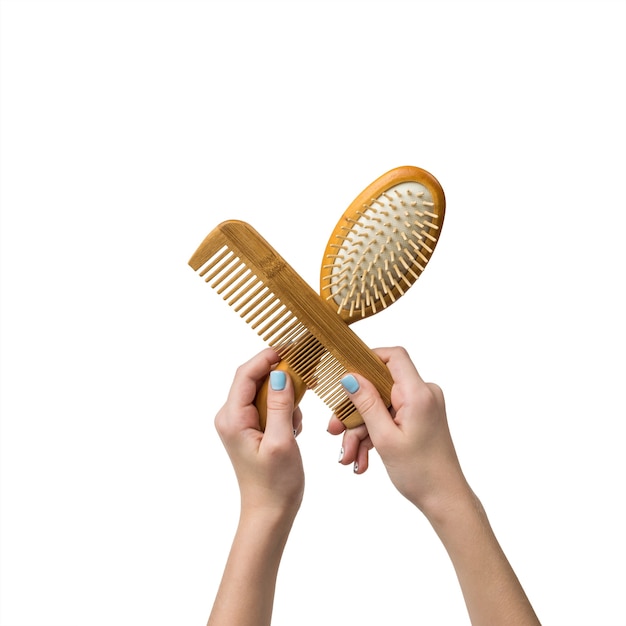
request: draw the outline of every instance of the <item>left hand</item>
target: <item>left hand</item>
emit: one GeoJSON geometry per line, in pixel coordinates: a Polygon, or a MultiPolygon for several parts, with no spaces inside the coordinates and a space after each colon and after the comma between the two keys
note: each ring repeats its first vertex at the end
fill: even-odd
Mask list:
{"type": "Polygon", "coordinates": [[[302,416],[299,408],[294,408],[293,384],[287,374],[283,390],[268,389],[267,410],[267,421],[264,433],[260,429],[258,412],[254,404],[257,391],[274,366],[279,362],[279,355],[272,349],[266,349],[238,368],[226,402],[215,417],[215,426],[232,462],[237,478],[241,494],[242,513],[262,511],[281,517],[294,518],[301,504],[304,488],[304,475],[301,456],[295,437],[302,429],[302,416]]]}

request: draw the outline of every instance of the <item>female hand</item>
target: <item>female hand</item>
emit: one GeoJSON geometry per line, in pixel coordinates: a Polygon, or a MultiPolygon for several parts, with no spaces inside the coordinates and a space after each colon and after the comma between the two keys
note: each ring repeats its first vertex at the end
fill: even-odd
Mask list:
{"type": "Polygon", "coordinates": [[[295,436],[302,428],[302,416],[299,409],[294,409],[292,381],[282,372],[272,372],[268,391],[267,408],[267,420],[265,432],[260,431],[258,412],[254,404],[257,391],[280,357],[273,349],[266,349],[238,368],[226,402],[215,418],[215,426],[232,462],[237,478],[241,494],[242,515],[260,510],[281,516],[294,517],[299,508],[304,491],[304,476],[301,457],[295,436]]]}
{"type": "MultiPolygon", "coordinates": [[[[354,463],[355,473],[361,473],[367,469],[369,450],[374,446],[380,455],[393,483],[400,492],[422,510],[433,504],[454,496],[461,490],[466,493],[469,489],[461,470],[448,427],[443,393],[438,386],[423,381],[404,348],[383,348],[374,350],[387,365],[394,380],[391,395],[391,409],[387,409],[376,389],[368,380],[356,374],[347,376],[343,381],[353,402],[364,419],[365,425],[344,432],[341,464],[354,463]]],[[[334,415],[329,425],[329,433],[340,434],[345,429],[334,415]]]]}

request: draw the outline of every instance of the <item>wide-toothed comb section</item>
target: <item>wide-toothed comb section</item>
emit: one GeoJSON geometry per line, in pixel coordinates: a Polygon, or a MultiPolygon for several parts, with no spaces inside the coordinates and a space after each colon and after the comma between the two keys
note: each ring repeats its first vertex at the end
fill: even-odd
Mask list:
{"type": "Polygon", "coordinates": [[[248,323],[267,344],[273,347],[310,389],[314,390],[340,420],[344,420],[355,414],[357,410],[347,397],[339,381],[346,373],[346,369],[287,307],[281,300],[247,265],[235,252],[224,245],[197,271],[204,279],[248,323]]]}
{"type": "Polygon", "coordinates": [[[432,254],[439,235],[442,216],[428,187],[416,181],[405,181],[392,186],[365,203],[350,216],[346,216],[334,243],[330,241],[324,267],[330,270],[328,283],[323,286],[325,299],[334,301],[338,313],[345,312],[352,318],[364,317],[385,308],[403,294],[420,276],[432,254]]]}

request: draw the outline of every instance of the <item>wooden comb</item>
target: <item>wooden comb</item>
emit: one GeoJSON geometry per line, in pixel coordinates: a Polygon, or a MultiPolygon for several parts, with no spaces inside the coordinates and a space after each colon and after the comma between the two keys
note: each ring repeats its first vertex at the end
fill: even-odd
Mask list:
{"type": "MultiPolygon", "coordinates": [[[[398,300],[423,272],[433,253],[440,235],[445,215],[445,196],[441,186],[434,176],[425,170],[412,166],[401,166],[388,171],[373,182],[356,197],[338,221],[328,241],[323,257],[320,275],[320,294],[338,316],[349,324],[382,311],[398,300]]],[[[288,362],[280,362],[276,368],[288,372],[294,382],[296,404],[300,401],[306,390],[306,386],[291,369],[288,362]]],[[[267,380],[259,391],[256,404],[263,421],[266,413],[267,380]]]]}
{"type": "MultiPolygon", "coordinates": [[[[389,405],[393,380],[385,364],[360,339],[333,310],[265,240],[247,223],[236,220],[229,220],[218,225],[204,240],[188,262],[258,334],[267,343],[277,351],[281,358],[295,374],[294,381],[295,386],[312,389],[349,429],[363,421],[339,381],[348,372],[356,372],[370,380],[376,387],[384,401],[389,405]]],[[[259,411],[264,429],[264,412],[259,411]]],[[[300,398],[305,389],[299,388],[300,398]]],[[[257,407],[263,404],[257,398],[257,407]]]]}

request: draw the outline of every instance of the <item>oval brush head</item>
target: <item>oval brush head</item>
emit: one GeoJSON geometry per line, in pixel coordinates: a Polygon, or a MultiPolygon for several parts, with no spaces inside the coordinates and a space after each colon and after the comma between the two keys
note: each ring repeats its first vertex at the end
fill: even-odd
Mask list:
{"type": "Polygon", "coordinates": [[[427,171],[413,166],[403,166],[389,171],[371,184],[352,202],[335,227],[324,253],[320,278],[320,293],[346,322],[350,323],[374,314],[394,303],[419,277],[433,254],[442,228],[445,212],[445,197],[440,183],[427,171]]]}

